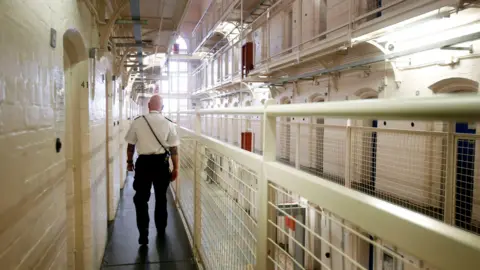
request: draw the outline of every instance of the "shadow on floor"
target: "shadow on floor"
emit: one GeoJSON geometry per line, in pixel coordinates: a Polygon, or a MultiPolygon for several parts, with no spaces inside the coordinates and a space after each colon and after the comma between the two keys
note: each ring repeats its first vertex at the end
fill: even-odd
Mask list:
{"type": "Polygon", "coordinates": [[[149,211],[151,219],[150,224],[149,244],[147,248],[138,246],[138,232],[136,226],[136,221],[135,210],[133,200],[134,191],[132,187],[133,177],[128,177],[120,201],[119,206],[115,220],[109,229],[109,238],[105,252],[102,269],[109,270],[134,270],[147,269],[151,270],[160,269],[180,269],[184,270],[197,269],[183,225],[182,221],[176,208],[171,193],[168,194],[168,208],[169,216],[165,239],[157,239],[155,226],[153,221],[154,205],[155,204],[153,190],[149,205],[149,211]]]}

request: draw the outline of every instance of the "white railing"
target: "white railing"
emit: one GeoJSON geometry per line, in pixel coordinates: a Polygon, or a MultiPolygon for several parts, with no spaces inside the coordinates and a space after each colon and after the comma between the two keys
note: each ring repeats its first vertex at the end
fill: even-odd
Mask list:
{"type": "Polygon", "coordinates": [[[182,135],[180,179],[174,185],[175,196],[193,239],[194,246],[206,269],[312,269],[368,269],[371,262],[377,270],[388,263],[393,269],[480,269],[480,237],[474,229],[475,207],[478,203],[479,173],[480,139],[479,135],[459,134],[452,130],[451,121],[480,122],[480,95],[447,96],[433,98],[337,102],[308,104],[274,105],[269,100],[265,107],[252,107],[189,111],[177,115],[191,115],[180,123],[179,131],[182,135]],[[235,131],[234,119],[226,116],[261,116],[263,156],[236,147],[231,138],[211,138],[217,136],[205,121],[215,115],[224,117],[213,118],[218,123],[230,121],[230,125],[215,128],[220,132],[235,131]],[[384,121],[387,126],[395,119],[398,123],[434,124],[431,131],[414,131],[380,128],[384,121]],[[282,158],[282,135],[294,145],[288,155],[289,163],[282,158]],[[377,129],[358,125],[361,119],[382,119],[377,129]],[[373,186],[370,181],[374,169],[377,180],[373,186]],[[310,123],[315,119],[323,119],[325,123],[310,123]],[[470,196],[469,206],[467,201],[457,196],[470,196]],[[190,127],[183,128],[183,122],[189,123],[190,127]],[[370,164],[375,156],[377,165],[370,164]],[[309,125],[294,121],[309,121],[309,125]],[[374,155],[371,143],[376,145],[374,155]],[[210,129],[209,137],[203,134],[210,129]]]}
{"type": "MultiPolygon", "coordinates": [[[[270,72],[282,66],[292,65],[300,61],[304,62],[336,51],[341,47],[347,47],[352,44],[355,39],[385,27],[397,24],[401,22],[447,6],[455,6],[456,2],[452,0],[426,0],[422,1],[406,0],[390,1],[377,8],[377,0],[340,0],[332,1],[325,7],[320,7],[312,1],[304,6],[291,0],[279,0],[265,12],[257,18],[242,31],[241,37],[258,34],[260,40],[254,38],[259,46],[254,47],[254,68],[251,72],[252,75],[257,75],[264,71],[270,72]],[[297,30],[286,29],[288,20],[295,21],[295,29],[293,25],[287,26],[297,30]],[[321,15],[315,15],[314,9],[326,11],[321,15]],[[302,27],[312,27],[308,30],[302,32],[302,27]],[[288,12],[293,12],[292,18],[287,16],[288,12]],[[302,15],[308,12],[308,18],[302,15]],[[313,25],[323,25],[317,28],[313,25]],[[308,23],[301,22],[308,19],[308,23]],[[316,21],[311,19],[315,16],[316,21]]],[[[215,61],[220,58],[232,48],[237,48],[235,52],[239,60],[242,52],[236,46],[240,43],[232,43],[218,52],[210,63],[202,65],[195,73],[200,74],[206,73],[205,77],[212,79],[195,85],[195,91],[200,92],[214,88],[225,83],[229,83],[229,80],[223,80],[213,73],[211,66],[215,61]]],[[[198,35],[200,25],[205,24],[202,20],[194,31],[194,35],[198,35]]],[[[226,66],[231,64],[223,63],[218,66],[226,66]]],[[[234,77],[234,74],[228,74],[227,77],[234,77]]]]}

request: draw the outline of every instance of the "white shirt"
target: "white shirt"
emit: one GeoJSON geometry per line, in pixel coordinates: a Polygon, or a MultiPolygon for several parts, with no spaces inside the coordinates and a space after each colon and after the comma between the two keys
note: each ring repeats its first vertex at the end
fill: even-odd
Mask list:
{"type": "MultiPolygon", "coordinates": [[[[138,155],[162,154],[165,152],[164,148],[159,144],[144,118],[142,117],[138,117],[132,123],[125,137],[127,143],[135,145],[138,155]]],[[[180,139],[176,131],[175,125],[166,119],[163,115],[156,111],[152,111],[145,116],[160,142],[167,148],[177,146],[180,144],[180,139]]]]}

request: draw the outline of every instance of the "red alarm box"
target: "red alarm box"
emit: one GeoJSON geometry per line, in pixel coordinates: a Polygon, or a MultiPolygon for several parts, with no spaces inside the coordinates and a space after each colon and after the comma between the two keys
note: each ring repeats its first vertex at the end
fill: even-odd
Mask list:
{"type": "Polygon", "coordinates": [[[241,135],[241,148],[247,151],[248,151],[252,152],[253,148],[253,133],[251,132],[242,132],[241,135]]]}

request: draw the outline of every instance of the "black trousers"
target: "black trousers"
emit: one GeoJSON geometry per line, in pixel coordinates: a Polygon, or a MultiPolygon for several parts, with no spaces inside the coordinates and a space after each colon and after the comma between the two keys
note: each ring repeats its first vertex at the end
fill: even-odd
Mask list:
{"type": "Polygon", "coordinates": [[[144,235],[148,235],[149,222],[150,220],[148,210],[148,202],[150,198],[152,185],[153,183],[155,198],[155,224],[158,231],[164,230],[167,225],[167,218],[168,218],[166,193],[171,180],[171,175],[169,169],[169,165],[168,160],[165,155],[139,155],[135,164],[135,173],[133,187],[136,192],[133,198],[136,210],[137,227],[141,236],[144,235]]]}

